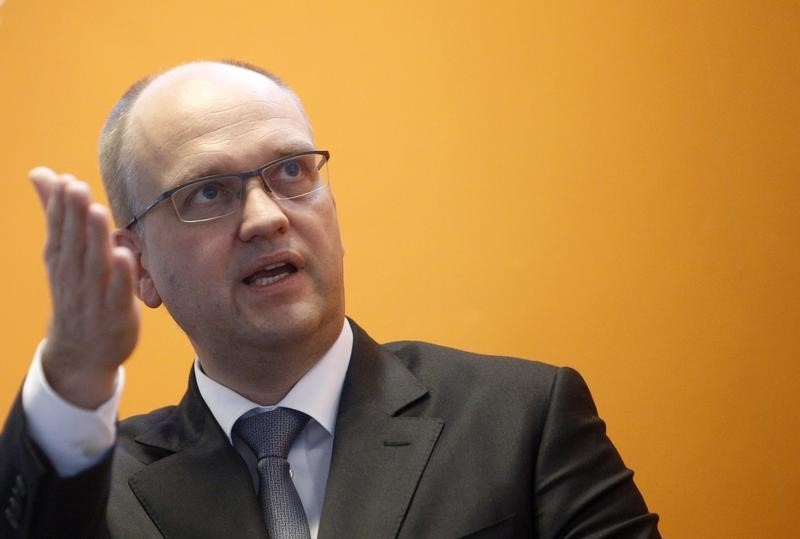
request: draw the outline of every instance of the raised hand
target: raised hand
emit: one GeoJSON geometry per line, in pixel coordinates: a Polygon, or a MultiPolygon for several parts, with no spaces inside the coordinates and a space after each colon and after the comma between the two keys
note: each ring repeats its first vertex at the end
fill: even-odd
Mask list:
{"type": "Polygon", "coordinates": [[[47,222],[47,238],[44,254],[50,285],[53,311],[46,342],[42,352],[42,363],[48,383],[64,399],[80,407],[95,409],[113,394],[116,370],[132,352],[138,339],[139,325],[138,307],[133,295],[135,270],[134,256],[128,248],[112,246],[109,212],[105,207],[92,201],[88,185],[67,174],[57,174],[46,167],[36,167],[29,174],[45,210],[47,222]]]}

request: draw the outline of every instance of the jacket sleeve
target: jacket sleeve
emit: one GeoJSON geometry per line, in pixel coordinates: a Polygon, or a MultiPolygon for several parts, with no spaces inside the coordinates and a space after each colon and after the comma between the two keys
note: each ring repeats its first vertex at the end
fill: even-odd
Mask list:
{"type": "Polygon", "coordinates": [[[561,368],[554,379],[535,465],[534,510],[537,531],[540,538],[565,538],[569,539],[611,537],[621,539],[660,538],[657,528],[658,516],[649,512],[641,495],[633,481],[633,472],[626,468],[618,452],[606,435],[604,422],[600,419],[587,386],[578,373],[570,368],[561,368]]]}
{"type": "Polygon", "coordinates": [[[105,514],[110,488],[112,450],[108,452],[97,464],[82,472],[66,479],[59,477],[48,458],[31,438],[28,432],[20,397],[18,397],[9,414],[0,438],[0,537],[11,539],[46,538],[50,539],[67,538],[98,538],[107,537],[105,514]]]}

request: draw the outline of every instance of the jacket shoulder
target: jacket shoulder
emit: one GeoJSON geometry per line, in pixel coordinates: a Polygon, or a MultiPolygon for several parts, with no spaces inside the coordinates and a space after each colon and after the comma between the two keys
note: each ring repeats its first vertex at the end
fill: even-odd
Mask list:
{"type": "Polygon", "coordinates": [[[505,399],[508,404],[540,404],[548,400],[555,380],[564,368],[537,361],[512,357],[480,354],[420,341],[399,341],[385,344],[384,348],[400,360],[428,389],[434,399],[464,399],[466,396],[505,399]]]}
{"type": "Polygon", "coordinates": [[[451,371],[473,371],[477,373],[488,371],[501,375],[547,378],[551,381],[560,367],[538,361],[514,357],[476,353],[421,341],[396,341],[381,345],[400,359],[408,367],[413,370],[422,370],[429,369],[451,371]]]}

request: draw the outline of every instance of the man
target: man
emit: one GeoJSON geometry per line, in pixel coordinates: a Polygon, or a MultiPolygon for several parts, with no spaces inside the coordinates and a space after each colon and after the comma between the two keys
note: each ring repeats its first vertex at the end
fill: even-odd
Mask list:
{"type": "Polygon", "coordinates": [[[327,152],[315,148],[309,123],[297,97],[281,81],[253,66],[200,61],[178,67],[134,85],[112,112],[101,137],[101,170],[118,229],[111,232],[106,209],[91,201],[87,186],[73,177],[39,167],[30,176],[47,211],[48,235],[45,256],[53,298],[54,316],[0,440],[0,500],[4,501],[1,537],[323,537],[658,537],[655,515],[649,514],[627,470],[607,437],[584,383],[574,371],[518,360],[482,357],[413,341],[381,347],[344,314],[342,248],[333,196],[326,179],[327,152]],[[113,425],[123,377],[120,367],[135,347],[139,325],[133,294],[150,307],[164,306],[190,339],[197,355],[184,399],[177,405],[113,425]],[[264,453],[248,427],[278,417],[292,428],[254,427],[261,439],[278,439],[280,430],[292,430],[282,456],[264,453]]]}

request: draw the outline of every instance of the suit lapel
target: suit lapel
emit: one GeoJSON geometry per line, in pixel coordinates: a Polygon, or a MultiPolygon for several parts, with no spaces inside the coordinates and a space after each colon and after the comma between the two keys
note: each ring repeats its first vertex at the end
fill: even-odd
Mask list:
{"type": "Polygon", "coordinates": [[[320,539],[346,537],[392,538],[396,537],[443,425],[442,419],[425,417],[399,417],[398,413],[412,403],[425,396],[427,391],[396,357],[382,349],[351,321],[354,332],[354,347],[340,403],[335,432],[332,458],[319,532],[320,539]]]}
{"type": "MultiPolygon", "coordinates": [[[[395,538],[444,424],[440,418],[399,416],[403,410],[426,395],[427,390],[395,356],[378,345],[351,321],[354,332],[354,346],[338,412],[332,457],[319,532],[319,539],[347,537],[395,538]]],[[[136,437],[135,442],[165,452],[164,456],[133,474],[128,481],[132,490],[161,533],[168,538],[234,537],[244,539],[263,539],[266,535],[261,509],[245,464],[230,444],[201,398],[192,373],[187,393],[181,403],[163,421],[136,437]]]]}
{"type": "Polygon", "coordinates": [[[137,443],[167,451],[165,456],[140,470],[129,478],[131,488],[150,517],[166,538],[230,537],[261,539],[266,536],[262,513],[246,466],[226,438],[200,396],[193,373],[190,378],[189,390],[180,404],[166,419],[136,438],[137,443]]]}

